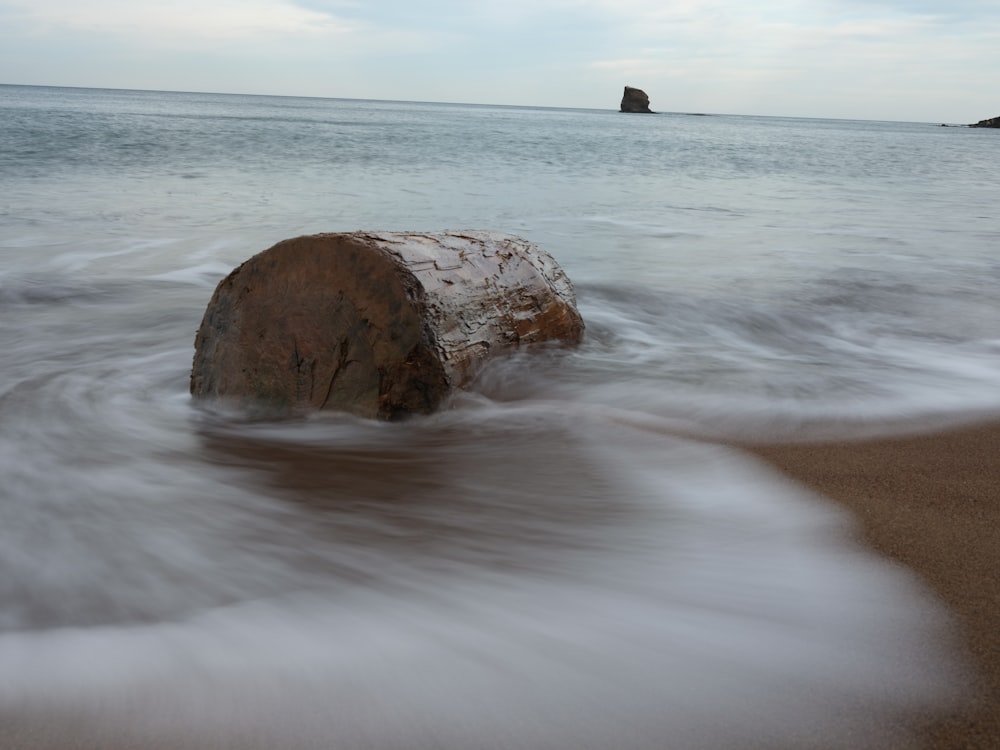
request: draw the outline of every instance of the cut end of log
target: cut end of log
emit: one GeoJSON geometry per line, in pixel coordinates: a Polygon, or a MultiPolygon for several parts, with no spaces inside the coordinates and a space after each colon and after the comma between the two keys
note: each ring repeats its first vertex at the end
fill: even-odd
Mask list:
{"type": "Polygon", "coordinates": [[[331,409],[371,418],[392,419],[434,411],[451,391],[469,384],[488,359],[549,341],[572,345],[580,342],[584,327],[569,279],[548,253],[523,239],[488,231],[433,233],[362,232],[312,235],[286,240],[244,262],[219,284],[208,306],[195,341],[190,393],[197,399],[213,399],[254,412],[281,415],[331,409]]]}

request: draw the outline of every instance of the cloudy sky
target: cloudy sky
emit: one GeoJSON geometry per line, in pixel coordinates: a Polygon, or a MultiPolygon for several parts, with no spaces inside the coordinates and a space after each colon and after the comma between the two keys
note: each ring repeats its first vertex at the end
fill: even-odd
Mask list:
{"type": "Polygon", "coordinates": [[[625,83],[646,89],[654,110],[947,122],[970,122],[1000,114],[1000,0],[165,0],[0,0],[0,83],[6,83],[605,108],[616,108],[625,83]]]}

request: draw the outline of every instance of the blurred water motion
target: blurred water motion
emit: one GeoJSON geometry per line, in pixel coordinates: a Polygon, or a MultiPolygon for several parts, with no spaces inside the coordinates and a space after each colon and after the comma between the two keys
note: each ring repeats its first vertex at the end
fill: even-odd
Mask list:
{"type": "Polygon", "coordinates": [[[995,255],[996,140],[918,124],[723,117],[627,117],[601,112],[0,86],[0,161],[5,187],[0,229],[0,746],[29,750],[375,750],[858,748],[955,699],[962,675],[945,615],[907,573],[875,558],[856,543],[850,522],[817,498],[714,440],[847,434],[1000,412],[1000,268],[995,255]],[[500,362],[441,414],[391,426],[326,415],[282,424],[193,409],[187,390],[195,331],[216,282],[251,254],[299,233],[359,230],[495,229],[520,234],[550,251],[574,281],[588,329],[581,348],[500,362]]]}
{"type": "Polygon", "coordinates": [[[901,573],[889,569],[850,543],[841,517],[733,451],[668,436],[641,418],[564,405],[503,406],[479,404],[399,426],[323,417],[299,424],[243,424],[214,417],[201,419],[198,457],[207,478],[196,498],[174,487],[149,487],[158,517],[117,495],[121,479],[104,472],[91,506],[61,523],[96,524],[115,519],[101,546],[66,548],[53,557],[22,549],[39,566],[37,587],[52,586],[45,620],[17,624],[0,639],[0,704],[21,747],[61,747],[68,736],[96,747],[481,748],[716,748],[768,741],[773,748],[807,735],[822,737],[821,747],[850,747],[863,719],[841,722],[842,712],[859,709],[870,733],[889,716],[937,704],[955,674],[941,648],[944,621],[901,573]],[[168,549],[132,544],[139,523],[151,534],[184,539],[168,549]],[[92,567],[109,554],[127,575],[92,567]]]}

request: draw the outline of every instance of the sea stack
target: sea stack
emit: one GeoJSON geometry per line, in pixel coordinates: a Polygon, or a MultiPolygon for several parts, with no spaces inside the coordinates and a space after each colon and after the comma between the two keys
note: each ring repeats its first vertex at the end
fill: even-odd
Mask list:
{"type": "Polygon", "coordinates": [[[584,328],[570,280],[547,252],[519,237],[484,231],[430,233],[364,232],[310,235],[286,240],[247,260],[220,283],[210,301],[196,337],[190,389],[196,400],[213,400],[263,416],[295,415],[317,410],[340,410],[368,418],[393,419],[435,411],[452,390],[467,386],[488,360],[516,349],[552,342],[573,345],[580,341],[584,328]]]}
{"type": "Polygon", "coordinates": [[[620,107],[620,111],[630,113],[652,113],[649,107],[649,97],[643,90],[625,85],[620,107]]]}

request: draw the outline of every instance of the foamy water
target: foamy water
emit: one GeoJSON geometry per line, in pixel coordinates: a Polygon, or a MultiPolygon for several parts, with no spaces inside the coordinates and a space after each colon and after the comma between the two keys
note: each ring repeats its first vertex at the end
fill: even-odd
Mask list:
{"type": "Polygon", "coordinates": [[[945,618],[907,575],[874,559],[849,539],[846,519],[750,460],[724,448],[673,438],[647,417],[554,404],[504,408],[480,404],[408,425],[374,426],[323,420],[280,427],[203,424],[201,456],[213,466],[200,479],[144,491],[140,507],[124,510],[133,489],[104,472],[88,515],[91,524],[114,524],[100,544],[55,555],[46,573],[73,592],[42,591],[61,604],[46,627],[16,628],[0,638],[0,697],[15,737],[30,747],[62,747],[67,735],[103,747],[553,747],[663,747],[741,747],[748,738],[780,744],[806,736],[823,738],[823,747],[854,747],[859,726],[870,732],[900,709],[928,709],[955,697],[945,618]],[[116,570],[87,570],[106,556],[114,560],[116,570]],[[843,722],[843,712],[853,710],[872,722],[843,722]],[[94,608],[96,592],[108,598],[103,614],[94,608]],[[145,506],[163,504],[154,521],[145,506]]]}
{"type": "Polygon", "coordinates": [[[629,118],[607,113],[1,87],[0,166],[7,190],[0,206],[0,569],[0,719],[5,746],[29,748],[631,748],[856,747],[912,712],[927,716],[961,698],[954,687],[974,678],[957,659],[949,617],[911,575],[861,548],[852,519],[721,441],[873,433],[980,418],[1000,412],[1000,303],[990,189],[999,150],[976,133],[903,124],[732,118],[629,118]],[[194,408],[186,392],[194,334],[215,284],[237,263],[286,236],[366,227],[381,229],[485,228],[518,233],[544,245],[573,277],[588,331],[582,347],[498,361],[440,414],[399,424],[376,424],[335,415],[272,424],[194,408]]]}

